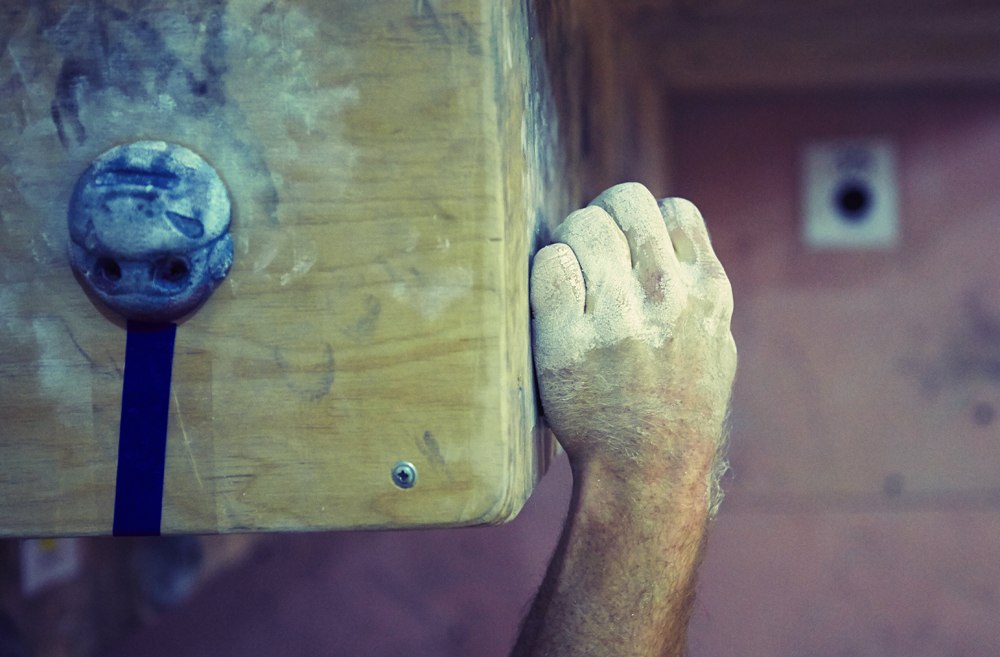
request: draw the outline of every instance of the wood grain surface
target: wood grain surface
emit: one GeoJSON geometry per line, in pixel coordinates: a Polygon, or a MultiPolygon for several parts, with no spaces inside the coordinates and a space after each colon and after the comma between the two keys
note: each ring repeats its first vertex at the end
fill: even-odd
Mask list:
{"type": "Polygon", "coordinates": [[[527,279],[530,254],[569,205],[539,46],[531,41],[533,18],[521,4],[467,0],[372,3],[349,0],[156,0],[138,9],[126,1],[14,3],[0,24],[0,418],[0,535],[101,534],[111,532],[126,333],[123,321],[94,304],[71,273],[66,258],[66,206],[74,182],[92,159],[114,145],[148,138],[176,142],[195,150],[219,171],[233,199],[234,270],[209,301],[178,327],[172,381],[162,527],[163,533],[471,525],[502,522],[516,515],[543,470],[548,449],[537,414],[531,371],[527,279]],[[412,461],[420,474],[416,486],[404,491],[389,476],[399,460],[412,461]]]}

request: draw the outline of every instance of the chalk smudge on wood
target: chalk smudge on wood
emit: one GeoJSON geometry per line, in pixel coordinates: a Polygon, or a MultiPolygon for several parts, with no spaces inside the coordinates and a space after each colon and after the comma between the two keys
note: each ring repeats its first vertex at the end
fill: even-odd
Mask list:
{"type": "Polygon", "coordinates": [[[87,95],[105,90],[115,90],[134,102],[163,111],[177,112],[189,116],[205,116],[225,105],[226,46],[223,31],[224,0],[184,4],[183,13],[160,11],[127,11],[100,0],[90,6],[74,5],[61,16],[43,16],[42,21],[56,21],[42,28],[46,38],[64,58],[56,82],[52,113],[60,141],[67,147],[70,139],[81,145],[87,140],[87,130],[80,116],[81,107],[90,101],[87,95]],[[190,38],[196,26],[198,38],[190,38]]]}
{"type": "Polygon", "coordinates": [[[392,276],[393,283],[391,289],[393,297],[415,308],[428,320],[436,320],[452,305],[471,293],[474,282],[473,272],[465,267],[454,266],[428,272],[412,267],[402,274],[396,274],[392,276]]]}
{"type": "MultiPolygon", "coordinates": [[[[0,203],[6,210],[5,224],[29,224],[28,234],[65,234],[65,209],[73,182],[94,156],[112,146],[141,138],[157,138],[190,146],[220,171],[234,199],[237,261],[267,249],[267,242],[294,228],[295,218],[283,214],[280,198],[295,193],[282,170],[320,150],[334,156],[333,193],[348,180],[357,154],[343,134],[343,112],[359,100],[349,53],[330,45],[317,26],[320,22],[292,3],[279,0],[181,0],[169,3],[143,3],[141,8],[105,0],[93,0],[58,11],[43,3],[32,3],[8,37],[0,56],[0,90],[0,124],[0,163],[5,163],[11,184],[0,185],[0,203]],[[282,143],[284,148],[265,152],[261,143],[282,143]]],[[[309,271],[303,258],[275,258],[273,275],[289,283],[309,271]]],[[[62,259],[63,242],[52,240],[52,253],[39,253],[38,261],[62,259]]]]}

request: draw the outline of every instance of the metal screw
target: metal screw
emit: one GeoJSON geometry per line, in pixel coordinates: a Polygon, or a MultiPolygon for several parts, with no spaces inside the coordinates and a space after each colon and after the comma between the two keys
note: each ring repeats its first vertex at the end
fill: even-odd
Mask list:
{"type": "Polygon", "coordinates": [[[417,477],[417,471],[415,467],[412,463],[404,461],[400,461],[393,466],[392,473],[392,478],[395,484],[400,488],[407,489],[411,488],[415,485],[417,477]]]}

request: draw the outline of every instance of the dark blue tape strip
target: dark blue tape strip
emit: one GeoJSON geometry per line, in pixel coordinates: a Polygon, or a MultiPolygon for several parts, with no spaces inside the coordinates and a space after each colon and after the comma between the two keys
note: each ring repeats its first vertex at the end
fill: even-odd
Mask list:
{"type": "Polygon", "coordinates": [[[150,324],[130,321],[128,325],[120,429],[113,532],[115,536],[141,536],[160,535],[171,376],[176,328],[176,324],[150,324]]]}

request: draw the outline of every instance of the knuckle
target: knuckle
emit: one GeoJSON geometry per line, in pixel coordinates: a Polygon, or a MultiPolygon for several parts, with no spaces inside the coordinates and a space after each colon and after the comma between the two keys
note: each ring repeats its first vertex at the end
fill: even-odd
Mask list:
{"type": "Polygon", "coordinates": [[[703,277],[699,283],[699,291],[698,295],[706,308],[706,315],[713,319],[718,319],[726,325],[731,320],[734,304],[732,287],[727,277],[724,275],[718,276],[703,277]]]}

